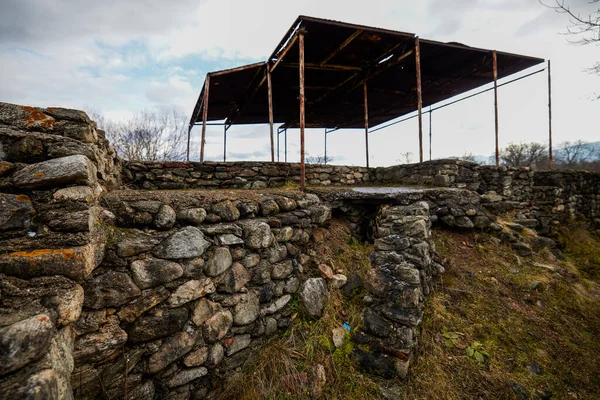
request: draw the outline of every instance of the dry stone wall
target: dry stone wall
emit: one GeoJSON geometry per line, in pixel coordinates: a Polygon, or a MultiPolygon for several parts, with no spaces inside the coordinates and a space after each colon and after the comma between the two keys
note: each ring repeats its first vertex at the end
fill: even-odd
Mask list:
{"type": "MultiPolygon", "coordinates": [[[[128,187],[139,189],[176,189],[199,188],[220,188],[263,189],[269,187],[280,187],[287,183],[300,183],[300,165],[296,163],[246,162],[168,162],[156,163],[126,162],[124,168],[124,184],[128,187]]],[[[364,167],[350,166],[339,166],[306,164],[306,182],[310,185],[336,186],[345,185],[368,184],[371,180],[370,170],[364,167]]]]}
{"type": "Polygon", "coordinates": [[[110,216],[99,204],[99,198],[108,186],[116,185],[120,168],[114,152],[109,147],[102,134],[83,112],[57,108],[41,109],[0,103],[0,392],[3,398],[59,399],[70,398],[72,392],[70,382],[73,365],[73,323],[79,319],[84,298],[83,282],[103,258],[105,238],[102,226],[110,216]]]}
{"type": "MultiPolygon", "coordinates": [[[[298,305],[314,318],[320,317],[329,286],[342,281],[318,279],[316,271],[303,271],[307,258],[302,252],[315,227],[326,227],[332,208],[347,216],[355,233],[376,243],[367,280],[363,326],[353,339],[363,346],[356,346],[353,356],[364,370],[386,377],[405,374],[415,353],[424,300],[429,291],[432,277],[443,271],[435,256],[430,227],[434,222],[456,229],[491,229],[525,255],[532,250],[495,221],[494,214],[514,210],[519,223],[508,229],[530,227],[544,233],[565,219],[584,217],[600,225],[600,176],[578,171],[546,171],[485,167],[454,160],[380,168],[307,165],[307,179],[314,193],[258,191],[155,190],[159,189],[222,188],[266,189],[299,180],[299,165],[278,163],[122,163],[93,122],[82,112],[57,108],[44,109],[0,103],[0,391],[4,398],[60,399],[79,398],[200,398],[212,391],[219,391],[230,371],[240,366],[270,334],[289,325],[292,308],[298,305]],[[441,186],[430,189],[400,188],[370,191],[334,190],[321,187],[387,185],[441,186]]],[[[551,239],[537,238],[536,246],[552,246],[551,239]]]]}
{"type": "Polygon", "coordinates": [[[228,372],[244,363],[254,349],[263,343],[268,336],[290,324],[291,304],[299,288],[302,248],[309,240],[313,228],[324,224],[330,217],[330,209],[314,195],[291,191],[283,195],[256,195],[249,198],[221,198],[205,197],[199,192],[189,192],[172,195],[155,192],[114,192],[104,197],[102,204],[116,216],[115,228],[111,228],[104,260],[83,283],[85,298],[81,318],[73,325],[76,335],[73,355],[75,366],[71,381],[76,398],[91,399],[106,393],[112,398],[122,398],[126,393],[131,398],[202,398],[207,392],[220,389],[228,372]]]}

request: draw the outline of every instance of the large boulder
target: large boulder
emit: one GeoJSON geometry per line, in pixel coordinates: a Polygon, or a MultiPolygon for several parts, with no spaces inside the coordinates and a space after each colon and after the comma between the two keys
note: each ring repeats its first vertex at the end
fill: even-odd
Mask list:
{"type": "Polygon", "coordinates": [[[54,187],[69,184],[77,184],[90,186],[95,181],[96,175],[96,168],[92,162],[86,157],[82,155],[74,155],[41,162],[29,165],[18,171],[12,176],[13,184],[17,187],[27,189],[37,189],[49,187],[54,187]]]}

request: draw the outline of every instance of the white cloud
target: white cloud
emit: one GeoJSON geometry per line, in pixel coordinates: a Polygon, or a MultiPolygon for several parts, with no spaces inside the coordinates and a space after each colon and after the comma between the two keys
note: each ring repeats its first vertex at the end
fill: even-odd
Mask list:
{"type": "MultiPolygon", "coordinates": [[[[596,121],[598,102],[589,100],[600,94],[600,78],[582,71],[598,61],[596,47],[573,46],[559,33],[569,24],[567,18],[541,6],[537,0],[430,0],[419,2],[404,0],[375,0],[359,3],[344,1],[300,0],[293,2],[269,0],[188,0],[168,2],[162,0],[103,2],[83,2],[76,0],[5,0],[0,3],[0,100],[40,106],[98,107],[114,118],[124,118],[133,112],[158,105],[175,105],[190,113],[198,95],[204,74],[213,65],[234,65],[267,58],[298,15],[303,14],[411,32],[436,40],[461,42],[473,46],[533,55],[553,59],[555,142],[574,139],[597,140],[596,121]],[[190,57],[199,64],[190,64],[190,57]]],[[[493,102],[489,94],[433,113],[433,156],[461,155],[466,151],[486,155],[493,151],[493,102]]],[[[545,141],[547,133],[546,76],[540,75],[500,89],[501,144],[523,140],[545,141]]],[[[389,164],[400,158],[399,153],[409,151],[417,156],[416,124],[412,121],[371,134],[372,165],[389,164]]],[[[330,135],[330,154],[347,163],[364,164],[364,134],[360,131],[340,131],[330,135]]],[[[263,135],[264,127],[242,127],[231,129],[230,151],[234,154],[268,154],[268,137],[263,135]]],[[[312,154],[323,154],[323,132],[311,130],[307,134],[307,151],[312,154]]],[[[207,153],[216,159],[222,158],[222,128],[212,126],[209,132],[214,143],[207,153]]],[[[297,131],[288,131],[289,160],[298,159],[297,131]]],[[[586,0],[571,0],[574,8],[584,13],[594,9],[586,0]]],[[[425,135],[429,131],[425,117],[425,135]]]]}

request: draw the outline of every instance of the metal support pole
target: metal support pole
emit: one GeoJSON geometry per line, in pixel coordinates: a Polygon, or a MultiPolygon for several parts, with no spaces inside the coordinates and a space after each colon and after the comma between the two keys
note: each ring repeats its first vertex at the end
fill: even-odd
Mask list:
{"type": "Polygon", "coordinates": [[[190,142],[191,130],[193,125],[191,123],[188,128],[187,143],[186,157],[186,161],[189,162],[190,160],[190,142]]]}
{"type": "Polygon", "coordinates": [[[495,50],[492,52],[493,66],[494,92],[494,98],[495,120],[495,157],[496,167],[499,167],[500,160],[499,141],[499,123],[498,118],[499,120],[498,113],[498,93],[497,89],[498,89],[497,81],[498,77],[497,62],[497,53],[495,50]]]}
{"type": "Polygon", "coordinates": [[[422,132],[423,128],[422,115],[422,108],[423,104],[422,99],[421,63],[420,54],[420,44],[418,36],[415,40],[415,48],[416,70],[416,82],[418,113],[419,139],[419,159],[422,164],[423,160],[423,143],[422,132]]]}
{"type": "Polygon", "coordinates": [[[278,128],[277,133],[277,162],[281,161],[280,160],[280,128],[278,128]]]}
{"type": "Polygon", "coordinates": [[[365,134],[365,138],[366,160],[366,166],[368,169],[369,165],[369,149],[368,132],[369,128],[368,111],[367,87],[366,81],[365,83],[364,83],[363,83],[364,105],[364,114],[365,134]]]}
{"type": "Polygon", "coordinates": [[[274,162],[274,149],[273,126],[273,108],[272,91],[271,72],[270,68],[270,64],[267,64],[266,68],[267,78],[268,100],[269,121],[270,131],[271,155],[271,161],[274,162]]]}
{"type": "Polygon", "coordinates": [[[284,130],[284,161],[287,162],[287,148],[288,150],[287,141],[287,126],[284,130]]]}
{"type": "Polygon", "coordinates": [[[226,162],[226,150],[227,132],[227,125],[225,124],[223,125],[224,129],[224,133],[223,150],[223,161],[226,162]]]}
{"type": "Polygon", "coordinates": [[[327,128],[325,128],[324,131],[324,164],[327,164],[327,128]]]}
{"type": "Polygon", "coordinates": [[[432,158],[432,108],[430,105],[429,114],[429,159],[431,162],[432,158]]]}
{"type": "Polygon", "coordinates": [[[299,118],[300,133],[300,189],[305,190],[305,142],[304,138],[305,124],[305,91],[304,82],[305,78],[304,73],[304,39],[305,31],[302,29],[298,31],[299,37],[299,93],[300,119],[299,118]]]}
{"type": "Polygon", "coordinates": [[[205,81],[205,89],[203,103],[203,111],[202,134],[201,140],[200,159],[201,164],[204,160],[204,150],[205,142],[206,128],[206,124],[208,116],[208,107],[209,95],[210,79],[210,75],[207,74],[205,81]]]}
{"type": "Polygon", "coordinates": [[[552,133],[552,95],[551,86],[552,88],[551,81],[551,62],[552,61],[548,60],[548,101],[549,123],[549,169],[553,169],[553,154],[552,133]]]}

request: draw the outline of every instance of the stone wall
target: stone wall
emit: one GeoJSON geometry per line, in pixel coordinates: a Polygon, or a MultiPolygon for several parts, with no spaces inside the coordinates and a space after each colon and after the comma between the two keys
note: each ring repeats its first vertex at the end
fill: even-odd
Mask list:
{"type": "Polygon", "coordinates": [[[189,398],[191,392],[198,399],[211,390],[219,390],[229,371],[241,365],[255,348],[278,329],[289,326],[291,313],[290,303],[299,289],[303,258],[302,247],[308,242],[313,228],[321,225],[330,218],[330,210],[315,195],[286,191],[286,195],[207,197],[193,191],[175,194],[156,192],[110,192],[102,203],[115,214],[115,226],[110,232],[104,260],[83,283],[85,298],[81,317],[75,324],[74,369],[72,383],[76,398],[96,398],[106,392],[112,398],[123,398],[126,389],[129,398],[189,398]]]}
{"type": "MultiPolygon", "coordinates": [[[[125,162],[123,172],[124,178],[123,182],[125,186],[137,189],[162,189],[219,188],[260,189],[271,187],[280,187],[288,183],[300,183],[300,165],[296,163],[246,162],[163,162],[157,163],[143,162],[125,162]]],[[[363,185],[371,182],[370,170],[364,167],[306,164],[306,181],[308,185],[338,186],[343,185],[363,185]]]]}
{"type": "Polygon", "coordinates": [[[73,363],[73,323],[79,319],[84,296],[83,282],[103,258],[105,237],[102,225],[110,216],[99,204],[99,198],[109,185],[117,185],[120,166],[102,134],[83,112],[56,108],[42,109],[0,103],[0,392],[3,398],[70,398],[70,380],[73,363]]]}
{"type": "Polygon", "coordinates": [[[265,189],[299,181],[299,165],[279,163],[121,163],[95,124],[82,112],[57,108],[40,109],[0,103],[0,392],[6,398],[68,399],[76,398],[200,398],[210,391],[218,391],[231,370],[239,367],[270,334],[289,325],[292,307],[300,306],[317,319],[329,285],[341,282],[315,277],[320,272],[307,269],[304,249],[315,227],[326,226],[333,207],[347,217],[355,234],[375,242],[368,276],[363,325],[353,339],[360,344],[352,355],[364,369],[382,376],[404,375],[415,353],[423,306],[433,276],[444,270],[436,259],[429,226],[436,222],[455,229],[492,229],[524,253],[532,251],[495,220],[494,214],[512,211],[519,223],[514,228],[532,227],[542,232],[569,218],[583,217],[600,224],[600,175],[577,171],[539,171],[489,167],[453,160],[380,168],[307,165],[307,179],[312,193],[270,190],[264,191],[151,190],[156,189],[226,188],[265,189]],[[415,187],[353,190],[332,190],[324,186],[414,185],[440,187],[421,189],[415,187]]]}

